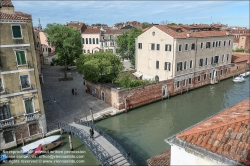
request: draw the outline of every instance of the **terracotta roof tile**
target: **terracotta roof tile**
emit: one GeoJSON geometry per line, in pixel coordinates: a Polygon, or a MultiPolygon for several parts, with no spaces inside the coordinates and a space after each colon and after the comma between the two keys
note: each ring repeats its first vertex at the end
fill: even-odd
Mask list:
{"type": "Polygon", "coordinates": [[[246,159],[249,154],[250,148],[250,114],[249,110],[250,104],[250,98],[244,101],[233,106],[204,121],[189,129],[177,134],[176,137],[184,141],[195,145],[223,156],[236,161],[245,163],[250,162],[250,158],[246,159]]]}
{"type": "Polygon", "coordinates": [[[235,52],[233,52],[232,55],[232,63],[237,63],[245,61],[247,61],[248,65],[250,62],[250,53],[235,52]]]}
{"type": "Polygon", "coordinates": [[[29,15],[25,13],[19,12],[15,12],[15,14],[9,14],[1,12],[0,13],[0,19],[5,20],[31,20],[31,15],[29,15]]]}
{"type": "Polygon", "coordinates": [[[170,166],[170,161],[171,157],[170,159],[171,153],[171,149],[169,149],[165,151],[147,160],[148,165],[153,166],[170,166]]]}
{"type": "Polygon", "coordinates": [[[100,29],[98,28],[86,28],[88,29],[84,30],[85,31],[81,33],[83,34],[100,34],[100,29]]]}
{"type": "Polygon", "coordinates": [[[105,34],[121,34],[125,31],[124,30],[120,29],[105,29],[105,34]]]}
{"type": "Polygon", "coordinates": [[[76,28],[78,30],[84,31],[85,28],[86,30],[87,26],[86,27],[85,23],[76,21],[77,22],[70,21],[72,22],[66,23],[66,26],[70,26],[76,28]]]}
{"type": "Polygon", "coordinates": [[[2,3],[2,7],[14,7],[11,1],[12,0],[2,0],[0,3],[2,3]]]}

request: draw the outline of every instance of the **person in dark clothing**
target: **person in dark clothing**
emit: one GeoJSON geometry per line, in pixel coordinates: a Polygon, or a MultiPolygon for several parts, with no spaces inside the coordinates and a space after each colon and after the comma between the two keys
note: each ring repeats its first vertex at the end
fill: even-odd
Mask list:
{"type": "Polygon", "coordinates": [[[93,139],[94,132],[92,126],[89,131],[90,131],[90,137],[93,139]]]}
{"type": "Polygon", "coordinates": [[[74,87],[72,90],[72,95],[74,95],[74,87]]]}

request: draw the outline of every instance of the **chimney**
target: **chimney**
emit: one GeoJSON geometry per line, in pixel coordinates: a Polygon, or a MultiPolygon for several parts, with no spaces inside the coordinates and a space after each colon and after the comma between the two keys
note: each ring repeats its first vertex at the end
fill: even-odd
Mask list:
{"type": "Polygon", "coordinates": [[[190,38],[190,33],[187,33],[187,37],[190,38]]]}

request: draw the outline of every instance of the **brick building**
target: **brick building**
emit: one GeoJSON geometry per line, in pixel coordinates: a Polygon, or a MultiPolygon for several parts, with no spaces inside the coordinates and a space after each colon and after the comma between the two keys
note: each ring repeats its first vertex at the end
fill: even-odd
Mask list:
{"type": "Polygon", "coordinates": [[[2,6],[0,10],[0,27],[1,31],[0,46],[0,58],[1,62],[0,81],[0,150],[9,148],[15,146],[20,143],[40,137],[46,132],[46,122],[39,78],[38,63],[35,48],[35,43],[31,15],[24,13],[15,11],[12,2],[9,0],[1,0],[2,6]]]}

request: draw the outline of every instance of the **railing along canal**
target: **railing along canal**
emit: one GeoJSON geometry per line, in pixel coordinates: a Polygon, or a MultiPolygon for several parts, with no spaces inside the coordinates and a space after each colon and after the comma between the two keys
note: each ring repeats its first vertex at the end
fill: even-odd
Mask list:
{"type": "Polygon", "coordinates": [[[59,123],[61,129],[65,132],[70,132],[77,137],[88,146],[88,147],[94,154],[101,163],[102,164],[105,166],[111,166],[113,161],[112,160],[112,156],[110,156],[108,152],[98,143],[94,140],[91,139],[89,134],[84,131],[73,126],[67,125],[69,124],[59,123]]]}
{"type": "Polygon", "coordinates": [[[101,129],[99,127],[88,121],[83,121],[79,119],[75,118],[74,117],[74,122],[78,124],[80,124],[86,126],[91,127],[106,139],[114,146],[118,149],[123,156],[127,159],[128,163],[132,166],[136,166],[135,162],[134,162],[130,156],[128,156],[127,152],[123,149],[121,145],[119,144],[111,137],[101,129]]]}

